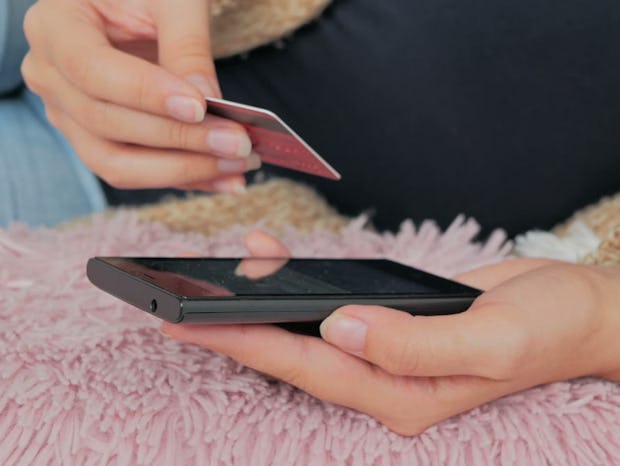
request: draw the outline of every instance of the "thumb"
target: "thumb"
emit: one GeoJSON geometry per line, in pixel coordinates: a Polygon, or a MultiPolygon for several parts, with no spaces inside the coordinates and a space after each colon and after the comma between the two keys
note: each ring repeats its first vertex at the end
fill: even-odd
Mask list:
{"type": "Polygon", "coordinates": [[[399,375],[432,377],[436,376],[465,375],[493,376],[486,373],[492,367],[487,367],[488,357],[498,354],[491,349],[501,343],[498,339],[502,334],[501,323],[493,322],[484,313],[468,311],[460,314],[440,316],[414,316],[408,313],[378,306],[349,305],[338,309],[321,324],[321,335],[328,342],[346,351],[364,359],[392,374],[399,375]]]}
{"type": "Polygon", "coordinates": [[[210,13],[208,0],[159,0],[156,15],[158,34],[158,56],[160,65],[164,68],[180,77],[185,78],[199,89],[205,97],[222,97],[217,78],[211,50],[210,35],[210,13]]]}

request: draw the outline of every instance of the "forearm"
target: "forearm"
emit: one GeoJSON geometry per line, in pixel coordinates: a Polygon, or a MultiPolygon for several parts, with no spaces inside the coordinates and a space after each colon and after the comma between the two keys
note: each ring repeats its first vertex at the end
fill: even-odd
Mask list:
{"type": "Polygon", "coordinates": [[[617,335],[620,335],[620,265],[613,266],[607,266],[597,267],[600,276],[602,277],[597,284],[601,289],[599,295],[601,298],[598,304],[605,309],[606,318],[602,320],[604,328],[601,334],[601,343],[598,358],[592,358],[598,360],[597,371],[588,374],[602,377],[609,380],[620,382],[620,340],[617,335]]]}
{"type": "Polygon", "coordinates": [[[24,34],[22,25],[24,16],[26,11],[34,2],[34,0],[0,0],[0,96],[5,94],[15,89],[21,85],[22,81],[20,73],[20,64],[28,48],[24,34]]]}

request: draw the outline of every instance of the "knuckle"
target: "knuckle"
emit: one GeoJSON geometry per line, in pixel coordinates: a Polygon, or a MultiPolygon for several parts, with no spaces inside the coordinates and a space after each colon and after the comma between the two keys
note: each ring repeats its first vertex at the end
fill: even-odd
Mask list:
{"type": "MultiPolygon", "coordinates": [[[[205,62],[209,62],[211,59],[211,53],[206,39],[203,35],[199,34],[186,33],[175,40],[174,47],[175,50],[182,50],[183,52],[173,59],[179,67],[197,67],[204,68],[205,62]]],[[[199,71],[190,69],[189,71],[199,71]]]]}
{"type": "Polygon", "coordinates": [[[132,83],[133,88],[130,94],[137,96],[137,100],[136,104],[137,108],[142,109],[147,109],[150,105],[153,100],[153,94],[151,90],[150,82],[151,82],[149,78],[145,72],[138,72],[135,77],[132,83]]]}
{"type": "Polygon", "coordinates": [[[429,424],[424,424],[416,420],[405,420],[399,419],[395,420],[391,419],[381,420],[380,418],[380,422],[386,426],[390,430],[400,435],[405,436],[413,436],[418,435],[422,433],[431,426],[429,424]]]}
{"type": "Polygon", "coordinates": [[[48,105],[49,106],[45,106],[45,111],[46,117],[49,123],[54,127],[58,129],[60,129],[61,124],[61,120],[60,111],[57,109],[53,107],[48,105]]]}
{"type": "Polygon", "coordinates": [[[383,361],[379,365],[393,375],[411,375],[416,373],[420,363],[420,356],[419,347],[417,343],[411,339],[404,338],[393,342],[386,347],[383,357],[383,361]]]}
{"type": "Polygon", "coordinates": [[[183,122],[174,121],[170,120],[172,121],[167,122],[168,128],[168,140],[171,146],[179,148],[187,149],[191,148],[190,134],[191,128],[188,124],[184,124],[183,122]]]}
{"type": "Polygon", "coordinates": [[[84,126],[94,133],[100,135],[114,133],[112,125],[113,125],[115,120],[110,116],[111,104],[106,102],[98,101],[93,102],[86,99],[84,99],[77,104],[75,109],[77,118],[82,121],[84,126]]]}
{"type": "Polygon", "coordinates": [[[406,392],[399,391],[395,396],[390,405],[385,407],[375,414],[376,419],[390,430],[404,436],[411,436],[419,434],[423,432],[434,423],[438,420],[436,414],[431,414],[427,408],[412,405],[406,392]]]}
{"type": "Polygon", "coordinates": [[[128,189],[132,188],[132,185],[124,174],[118,170],[114,169],[104,168],[102,170],[96,171],[101,178],[108,184],[113,187],[119,189],[128,189]]]}
{"type": "Polygon", "coordinates": [[[41,87],[36,78],[37,75],[34,70],[34,61],[30,52],[28,52],[22,61],[20,69],[21,74],[25,82],[32,91],[38,94],[40,93],[41,87]]]}
{"type": "Polygon", "coordinates": [[[205,171],[200,169],[197,165],[198,157],[194,157],[190,155],[178,157],[178,160],[175,164],[176,171],[175,178],[182,183],[192,183],[201,180],[205,178],[205,171]]]}
{"type": "Polygon", "coordinates": [[[62,67],[70,80],[75,83],[86,85],[90,82],[91,70],[91,64],[89,60],[85,59],[81,54],[71,53],[67,54],[61,59],[62,67]]]}
{"type": "Polygon", "coordinates": [[[108,184],[113,187],[120,189],[130,189],[135,187],[126,171],[119,167],[116,161],[124,155],[111,152],[102,157],[101,154],[91,154],[93,162],[92,170],[96,173],[108,184]]]}
{"type": "Polygon", "coordinates": [[[38,32],[41,28],[40,18],[40,14],[39,10],[40,8],[39,3],[35,3],[26,11],[23,22],[23,29],[27,40],[30,46],[36,43],[38,38],[38,32]]]}
{"type": "Polygon", "coordinates": [[[175,179],[177,183],[188,184],[212,180],[217,174],[214,160],[211,157],[193,154],[182,154],[175,163],[175,173],[171,173],[171,178],[175,179]]]}
{"type": "Polygon", "coordinates": [[[101,167],[101,162],[99,158],[99,154],[97,153],[96,149],[87,144],[84,144],[83,140],[78,136],[71,139],[71,142],[74,147],[77,154],[84,163],[91,171],[102,179],[105,179],[102,175],[103,171],[101,167]]]}

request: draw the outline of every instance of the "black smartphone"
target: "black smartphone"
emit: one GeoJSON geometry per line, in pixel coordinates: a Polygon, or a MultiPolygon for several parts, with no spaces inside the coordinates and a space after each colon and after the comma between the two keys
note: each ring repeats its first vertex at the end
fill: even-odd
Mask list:
{"type": "Polygon", "coordinates": [[[285,323],[321,321],[337,308],[347,304],[369,304],[386,306],[419,315],[434,315],[458,313],[466,310],[482,291],[388,260],[358,259],[160,258],[96,257],[88,261],[87,276],[94,285],[126,302],[169,322],[198,323],[285,323]]]}

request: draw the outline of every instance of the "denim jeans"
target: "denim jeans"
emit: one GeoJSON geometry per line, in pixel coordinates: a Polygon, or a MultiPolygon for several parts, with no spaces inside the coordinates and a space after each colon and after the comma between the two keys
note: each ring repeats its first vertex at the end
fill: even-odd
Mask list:
{"type": "Polygon", "coordinates": [[[28,48],[22,30],[23,15],[33,0],[0,0],[0,226],[6,226],[15,221],[24,222],[33,226],[46,225],[50,226],[66,220],[100,210],[105,207],[105,198],[98,180],[82,163],[62,135],[48,123],[42,103],[39,98],[23,87],[20,75],[20,63],[28,48]]]}

